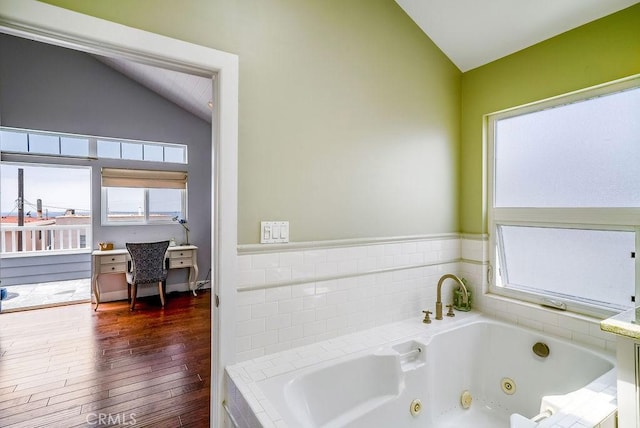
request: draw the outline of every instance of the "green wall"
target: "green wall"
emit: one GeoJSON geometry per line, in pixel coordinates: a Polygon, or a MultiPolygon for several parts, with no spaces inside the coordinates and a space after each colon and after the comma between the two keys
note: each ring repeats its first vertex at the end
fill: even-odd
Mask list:
{"type": "Polygon", "coordinates": [[[629,8],[565,33],[499,60],[465,73],[462,78],[462,106],[460,176],[460,231],[468,233],[487,233],[487,226],[483,208],[484,189],[483,182],[483,115],[536,101],[640,73],[640,3],[629,8]]]}
{"type": "Polygon", "coordinates": [[[210,0],[178,2],[174,0],[114,0],[108,1],[48,0],[52,4],[152,32],[238,54],[240,59],[239,169],[238,243],[243,244],[259,242],[259,220],[290,220],[291,241],[304,241],[413,235],[458,231],[458,182],[461,73],[392,0],[338,0],[316,1],[282,0],[210,0]]]}
{"type": "Polygon", "coordinates": [[[46,2],[134,27],[238,54],[240,58],[239,219],[238,241],[242,244],[258,242],[259,220],[290,220],[292,241],[377,237],[451,232],[486,233],[483,175],[483,118],[485,114],[640,73],[640,4],[560,35],[462,75],[392,0],[309,1],[287,0],[211,0],[176,2],[172,0],[115,0],[99,2],[80,0],[50,0],[46,2]]]}

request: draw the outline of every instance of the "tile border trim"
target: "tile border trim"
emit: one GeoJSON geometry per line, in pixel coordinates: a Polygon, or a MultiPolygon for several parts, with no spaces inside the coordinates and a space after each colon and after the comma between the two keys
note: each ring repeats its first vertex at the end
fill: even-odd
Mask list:
{"type": "Polygon", "coordinates": [[[276,282],[266,284],[242,286],[237,288],[237,292],[243,292],[287,286],[337,280],[356,277],[407,270],[423,268],[434,266],[458,263],[465,260],[459,258],[444,260],[429,263],[409,265],[387,268],[382,268],[343,274],[309,278],[303,278],[295,280],[276,282]]]}
{"type": "Polygon", "coordinates": [[[407,236],[364,238],[345,239],[335,240],[312,241],[292,242],[284,244],[242,244],[237,246],[237,251],[238,255],[248,255],[268,253],[274,253],[290,251],[301,251],[323,249],[329,249],[382,244],[405,243],[416,241],[441,240],[452,240],[464,238],[467,239],[479,239],[475,236],[483,236],[469,234],[465,235],[458,233],[443,233],[441,234],[415,235],[407,236]]]}

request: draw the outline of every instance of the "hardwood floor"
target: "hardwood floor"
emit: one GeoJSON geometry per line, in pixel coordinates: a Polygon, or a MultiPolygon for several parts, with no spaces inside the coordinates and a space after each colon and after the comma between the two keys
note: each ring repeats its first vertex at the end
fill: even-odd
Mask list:
{"type": "Polygon", "coordinates": [[[0,313],[0,426],[13,428],[105,426],[209,427],[211,314],[210,309],[210,290],[205,290],[195,297],[187,293],[174,293],[167,296],[166,308],[161,309],[157,296],[140,299],[134,312],[129,312],[127,302],[102,303],[96,313],[89,303],[14,313],[0,313]]]}

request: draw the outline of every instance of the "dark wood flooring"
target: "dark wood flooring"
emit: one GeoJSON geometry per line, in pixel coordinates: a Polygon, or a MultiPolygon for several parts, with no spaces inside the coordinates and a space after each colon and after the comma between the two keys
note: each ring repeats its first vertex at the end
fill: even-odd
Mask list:
{"type": "Polygon", "coordinates": [[[124,426],[143,427],[209,427],[211,314],[210,309],[210,293],[207,289],[195,297],[187,293],[168,294],[166,307],[162,310],[157,296],[140,299],[134,312],[130,312],[126,302],[101,303],[97,313],[89,303],[20,312],[0,313],[0,427],[25,428],[124,426]]]}

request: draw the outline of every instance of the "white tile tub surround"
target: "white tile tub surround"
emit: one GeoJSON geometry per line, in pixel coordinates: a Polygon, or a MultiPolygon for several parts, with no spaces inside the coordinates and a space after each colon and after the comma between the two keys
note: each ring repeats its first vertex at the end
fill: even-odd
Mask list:
{"type": "MultiPolygon", "coordinates": [[[[611,352],[615,352],[615,341],[600,329],[598,319],[558,311],[493,295],[486,295],[487,288],[488,238],[484,235],[449,234],[435,236],[400,238],[368,242],[337,241],[326,243],[304,243],[283,245],[239,246],[238,267],[238,296],[236,305],[236,361],[241,361],[420,315],[425,308],[434,311],[437,280],[443,273],[454,273],[467,279],[473,294],[474,308],[512,323],[536,329],[611,352]]],[[[444,286],[443,302],[451,301],[452,286],[444,286]]]]}
{"type": "MultiPolygon", "coordinates": [[[[238,259],[238,294],[236,304],[236,361],[242,361],[412,317],[419,317],[426,308],[434,312],[437,282],[441,274],[458,272],[461,251],[459,235],[454,234],[436,236],[399,238],[369,242],[336,241],[329,243],[315,243],[240,247],[238,259]]],[[[450,302],[453,287],[445,287],[443,296],[450,302]]]]}
{"type": "Polygon", "coordinates": [[[423,237],[391,238],[385,241],[378,240],[360,243],[347,240],[339,241],[300,243],[293,245],[240,246],[238,260],[238,289],[257,288],[264,286],[331,278],[339,276],[363,274],[381,270],[410,266],[438,263],[460,259],[460,240],[458,234],[447,234],[423,237]]]}
{"type": "MultiPolygon", "coordinates": [[[[256,383],[265,379],[323,362],[368,350],[374,350],[384,345],[408,338],[420,336],[427,331],[432,333],[451,328],[451,322],[439,321],[428,325],[422,324],[419,320],[413,319],[388,324],[324,341],[260,357],[235,364],[226,368],[225,377],[227,395],[226,406],[240,428],[284,428],[288,427],[256,383]]],[[[550,428],[578,428],[608,426],[599,424],[610,416],[615,410],[615,390],[616,380],[615,373],[611,376],[600,378],[598,384],[594,384],[574,395],[564,398],[562,415],[554,419],[554,423],[543,423],[534,426],[550,428]]],[[[463,313],[452,322],[470,320],[480,314],[473,311],[469,313],[463,313]]],[[[233,424],[229,423],[226,428],[234,428],[233,424]]],[[[532,425],[521,425],[528,428],[532,425]]]]}

